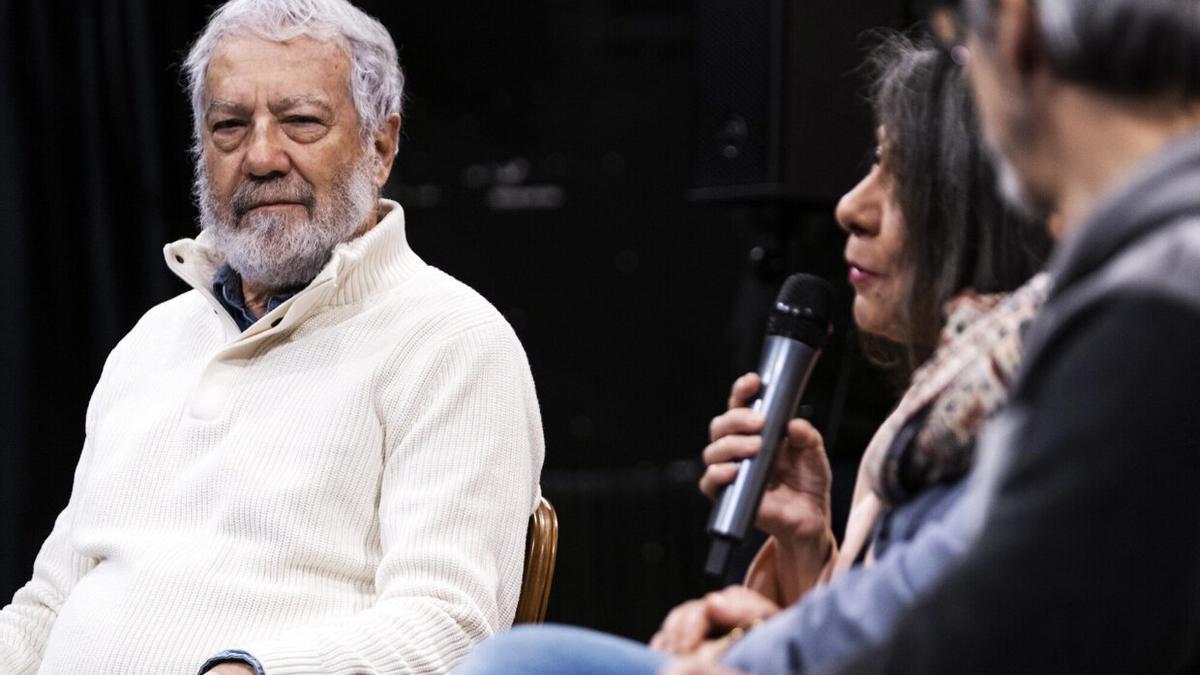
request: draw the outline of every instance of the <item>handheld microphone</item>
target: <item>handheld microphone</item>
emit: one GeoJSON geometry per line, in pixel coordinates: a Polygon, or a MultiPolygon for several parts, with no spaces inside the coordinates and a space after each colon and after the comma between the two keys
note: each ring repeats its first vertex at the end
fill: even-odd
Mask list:
{"type": "Polygon", "coordinates": [[[707,530],[713,538],[705,571],[712,576],[725,576],[734,546],[744,540],[753,523],[780,446],[786,439],[786,425],[792,419],[817,359],[831,331],[830,317],[834,289],[825,281],[812,275],[794,274],[784,282],[768,320],[764,347],[758,370],[761,386],[751,408],[765,415],[761,449],[755,457],[740,460],[736,480],[723,488],[716,500],[707,530]]]}

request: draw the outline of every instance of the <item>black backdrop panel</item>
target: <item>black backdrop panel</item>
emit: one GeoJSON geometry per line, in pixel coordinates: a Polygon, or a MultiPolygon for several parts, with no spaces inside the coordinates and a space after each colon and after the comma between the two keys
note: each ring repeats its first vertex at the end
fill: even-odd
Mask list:
{"type": "Polygon", "coordinates": [[[811,205],[833,203],[857,177],[863,134],[871,125],[869,112],[862,102],[863,89],[850,86],[870,39],[863,35],[865,27],[901,26],[909,14],[902,3],[862,0],[698,0],[699,37],[697,55],[700,97],[694,199],[711,200],[798,201],[811,205]]]}
{"type": "Polygon", "coordinates": [[[600,2],[567,4],[547,1],[461,12],[380,8],[403,38],[412,98],[393,191],[407,204],[413,245],[425,258],[481,290],[511,319],[529,352],[545,413],[549,467],[620,467],[641,461],[693,455],[703,442],[704,422],[694,414],[719,402],[728,357],[720,338],[741,253],[730,248],[731,228],[715,213],[687,206],[683,199],[690,175],[689,152],[693,126],[692,13],[690,2],[657,2],[640,11],[600,2]],[[718,366],[717,378],[702,382],[698,372],[709,371],[718,366]],[[456,31],[465,31],[465,39],[446,41],[456,31]]]}

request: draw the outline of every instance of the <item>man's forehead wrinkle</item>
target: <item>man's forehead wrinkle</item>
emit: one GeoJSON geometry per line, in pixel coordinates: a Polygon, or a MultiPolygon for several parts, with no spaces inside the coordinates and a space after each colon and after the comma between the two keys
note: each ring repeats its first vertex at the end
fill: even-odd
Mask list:
{"type": "Polygon", "coordinates": [[[244,104],[235,101],[223,99],[214,99],[208,104],[206,112],[209,114],[218,113],[245,114],[249,112],[250,108],[244,104]]]}
{"type": "Polygon", "coordinates": [[[308,105],[319,108],[328,114],[333,114],[333,107],[325,97],[318,95],[291,95],[272,100],[268,102],[268,108],[273,112],[277,112],[289,109],[308,105]]]}
{"type": "MultiPolygon", "coordinates": [[[[241,101],[245,107],[252,109],[260,104],[259,96],[266,95],[267,108],[275,113],[288,108],[311,105],[332,114],[342,104],[329,88],[344,86],[349,89],[350,60],[348,52],[336,43],[304,37],[284,42],[240,34],[224,37],[218,42],[206,74],[210,95],[241,101]]],[[[211,104],[207,112],[214,111],[211,104]]]]}
{"type": "Polygon", "coordinates": [[[346,47],[333,40],[316,39],[306,34],[291,40],[283,41],[265,38],[252,34],[232,34],[222,38],[214,48],[209,67],[222,61],[226,65],[253,62],[275,65],[291,61],[293,65],[308,68],[316,61],[329,63],[340,69],[348,70],[351,64],[351,55],[346,47]],[[281,47],[283,50],[269,49],[270,53],[263,52],[264,48],[281,47]]]}

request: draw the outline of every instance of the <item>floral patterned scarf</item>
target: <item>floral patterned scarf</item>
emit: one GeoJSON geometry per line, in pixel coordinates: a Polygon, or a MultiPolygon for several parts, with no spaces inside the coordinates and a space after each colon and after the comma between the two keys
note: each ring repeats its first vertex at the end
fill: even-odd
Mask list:
{"type": "Polygon", "coordinates": [[[863,550],[883,506],[902,503],[930,485],[959,478],[970,469],[975,437],[985,421],[1007,400],[1009,388],[1021,360],[1023,331],[1043,305],[1050,284],[1048,274],[1039,274],[1011,294],[979,295],[967,291],[949,302],[946,308],[947,322],[934,355],[914,373],[909,389],[870,442],[862,460],[845,537],[833,570],[834,574],[848,569],[863,550]]]}

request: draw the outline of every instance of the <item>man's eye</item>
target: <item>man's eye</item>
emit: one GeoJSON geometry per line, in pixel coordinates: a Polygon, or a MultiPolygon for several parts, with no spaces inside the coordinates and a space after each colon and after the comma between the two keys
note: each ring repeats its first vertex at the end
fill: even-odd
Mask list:
{"type": "Polygon", "coordinates": [[[213,133],[235,129],[243,126],[243,121],[230,119],[232,120],[224,120],[216,122],[212,127],[213,133]]]}
{"type": "Polygon", "coordinates": [[[289,124],[297,124],[301,125],[320,124],[320,120],[317,118],[309,116],[293,116],[286,119],[285,122],[289,124]]]}

